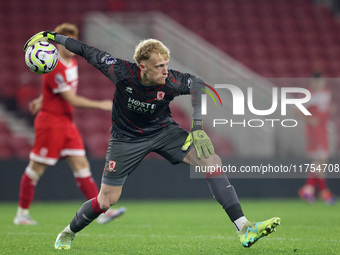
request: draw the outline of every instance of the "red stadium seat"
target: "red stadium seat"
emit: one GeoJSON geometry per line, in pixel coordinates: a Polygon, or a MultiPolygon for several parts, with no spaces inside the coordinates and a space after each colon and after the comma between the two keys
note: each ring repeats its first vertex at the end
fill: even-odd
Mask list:
{"type": "Polygon", "coordinates": [[[5,146],[1,146],[0,144],[0,160],[3,160],[10,159],[14,156],[12,151],[10,147],[5,146]]]}
{"type": "Polygon", "coordinates": [[[92,135],[84,137],[84,141],[86,145],[88,151],[88,155],[89,157],[98,158],[104,159],[106,155],[107,150],[110,138],[110,134],[108,133],[93,133],[92,135]]]}
{"type": "Polygon", "coordinates": [[[13,136],[11,139],[11,146],[13,153],[14,157],[21,159],[28,159],[29,154],[31,149],[31,145],[29,143],[27,138],[22,136],[13,136]]]}
{"type": "MultiPolygon", "coordinates": [[[[43,5],[41,0],[0,1],[0,22],[6,29],[1,32],[8,34],[5,40],[0,41],[0,49],[3,54],[0,60],[0,81],[0,98],[13,98],[19,83],[17,74],[27,69],[23,60],[22,44],[33,34],[43,29],[41,23],[48,29],[52,29],[58,24],[65,21],[74,22],[83,30],[84,17],[88,11],[100,11],[104,12],[121,10],[126,11],[160,11],[164,12],[247,66],[267,77],[282,77],[290,74],[296,77],[304,77],[310,73],[317,63],[322,63],[323,69],[333,77],[338,77],[340,73],[338,62],[340,55],[339,45],[340,45],[339,23],[328,8],[313,4],[313,1],[304,0],[298,1],[293,0],[277,1],[266,0],[256,1],[251,0],[207,1],[189,0],[185,1],[173,0],[164,2],[155,0],[147,1],[132,0],[118,1],[98,1],[90,0],[85,2],[80,0],[68,1],[46,1],[43,5]],[[266,59],[260,64],[258,57],[262,57],[266,59]],[[267,65],[274,66],[273,70],[268,70],[267,65]],[[27,26],[28,19],[30,24],[27,26]]],[[[106,97],[110,92],[103,87],[92,89],[94,83],[107,84],[111,82],[83,61],[79,61],[80,79],[79,94],[96,98],[106,97]]],[[[32,79],[39,84],[39,77],[31,72],[32,79]]],[[[113,85],[108,85],[112,90],[113,95],[113,85]]]]}

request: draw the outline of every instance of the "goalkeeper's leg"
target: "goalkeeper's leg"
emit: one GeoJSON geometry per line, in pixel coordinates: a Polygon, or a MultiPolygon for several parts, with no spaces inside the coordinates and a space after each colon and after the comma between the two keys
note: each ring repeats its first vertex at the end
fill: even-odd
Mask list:
{"type": "Polygon", "coordinates": [[[110,186],[105,184],[101,184],[101,189],[98,196],[84,203],[78,211],[70,223],[58,236],[55,242],[55,249],[71,249],[71,243],[75,237],[76,233],[80,231],[87,226],[101,214],[108,210],[109,208],[117,202],[121,194],[122,186],[110,186]]]}
{"type": "MultiPolygon", "coordinates": [[[[266,236],[275,230],[276,226],[280,224],[280,219],[276,217],[262,223],[251,222],[245,217],[236,193],[233,186],[230,183],[226,175],[220,167],[213,172],[205,174],[206,180],[213,196],[221,205],[233,223],[238,234],[241,244],[245,247],[249,247],[262,237],[266,236]],[[248,230],[253,226],[257,226],[254,231],[248,230]],[[259,224],[262,227],[257,227],[259,224]]],[[[222,162],[219,156],[215,154],[207,159],[202,158],[200,159],[196,158],[196,153],[193,148],[184,159],[185,163],[189,162],[195,166],[222,166],[222,162]]]]}
{"type": "Polygon", "coordinates": [[[213,174],[206,174],[206,179],[210,189],[212,193],[216,200],[220,203],[234,225],[239,237],[241,244],[245,247],[249,247],[261,238],[268,235],[274,231],[275,231],[276,226],[280,224],[280,218],[276,217],[266,221],[262,222],[252,222],[248,221],[244,215],[239,201],[236,193],[233,187],[230,183],[225,173],[219,169],[213,174]]]}

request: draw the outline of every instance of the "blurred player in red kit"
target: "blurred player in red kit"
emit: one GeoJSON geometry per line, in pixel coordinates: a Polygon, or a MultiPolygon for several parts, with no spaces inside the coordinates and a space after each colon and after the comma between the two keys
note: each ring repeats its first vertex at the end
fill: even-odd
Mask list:
{"type": "MultiPolygon", "coordinates": [[[[327,164],[329,156],[329,148],[328,131],[327,129],[329,122],[331,110],[331,93],[326,86],[326,81],[321,72],[317,71],[312,74],[311,87],[310,91],[311,93],[311,100],[306,105],[307,108],[312,115],[305,118],[306,127],[307,153],[315,167],[315,169],[319,168],[323,169],[323,164],[327,164]]],[[[310,171],[308,174],[305,185],[299,189],[299,196],[303,199],[310,203],[314,203],[316,191],[318,191],[320,199],[324,201],[328,204],[335,204],[335,198],[328,188],[326,181],[326,173],[317,171],[310,171]]]]}
{"type": "MultiPolygon", "coordinates": [[[[14,224],[19,225],[34,225],[38,223],[30,217],[29,209],[34,197],[36,185],[48,166],[52,166],[56,164],[59,159],[66,159],[73,172],[77,186],[86,198],[90,199],[98,195],[98,188],[92,177],[89,164],[85,154],[84,144],[78,130],[73,121],[73,107],[83,108],[98,109],[108,111],[112,111],[112,100],[107,100],[97,101],[76,95],[78,84],[78,65],[73,53],[69,51],[63,45],[57,45],[59,56],[59,62],[55,70],[42,76],[42,93],[40,97],[32,101],[29,105],[30,113],[35,114],[38,112],[34,122],[35,138],[34,144],[29,156],[30,161],[23,174],[21,179],[19,197],[19,204],[17,213],[14,219],[14,224]]],[[[58,33],[69,36],[73,38],[78,38],[78,29],[75,25],[68,23],[64,23],[54,28],[58,33]]],[[[117,210],[110,209],[106,214],[102,214],[98,219],[98,223],[105,223],[124,213],[125,209],[121,208],[117,210]]]]}

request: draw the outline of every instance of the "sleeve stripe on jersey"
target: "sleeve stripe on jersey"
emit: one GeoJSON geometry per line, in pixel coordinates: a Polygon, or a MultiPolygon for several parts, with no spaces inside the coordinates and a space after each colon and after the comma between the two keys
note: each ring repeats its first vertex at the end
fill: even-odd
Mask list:
{"type": "Polygon", "coordinates": [[[72,88],[70,86],[66,86],[63,88],[59,88],[53,89],[53,93],[61,93],[69,90],[72,88]]]}

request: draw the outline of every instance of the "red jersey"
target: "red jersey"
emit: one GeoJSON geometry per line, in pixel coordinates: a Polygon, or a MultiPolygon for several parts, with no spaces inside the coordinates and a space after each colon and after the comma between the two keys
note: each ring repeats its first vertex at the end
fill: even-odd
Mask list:
{"type": "Polygon", "coordinates": [[[76,92],[78,84],[78,68],[76,60],[74,59],[68,64],[60,58],[55,70],[47,74],[43,75],[42,90],[43,97],[42,106],[35,119],[34,126],[36,135],[33,147],[30,154],[30,159],[47,165],[54,165],[61,158],[69,156],[84,156],[85,154],[84,144],[78,130],[73,121],[73,106],[63,99],[60,93],[71,89],[76,92]]]}
{"type": "Polygon", "coordinates": [[[315,126],[307,125],[314,129],[317,129],[321,131],[326,130],[329,120],[330,116],[331,100],[331,94],[329,90],[328,89],[324,89],[319,91],[315,91],[311,90],[311,99],[306,105],[308,110],[309,110],[313,117],[318,119],[318,122],[315,126]]]}
{"type": "Polygon", "coordinates": [[[307,141],[307,150],[309,155],[313,157],[327,157],[329,152],[328,133],[327,127],[328,127],[330,117],[331,101],[331,94],[329,90],[325,88],[325,89],[319,91],[315,91],[311,90],[311,99],[306,105],[307,109],[309,110],[313,117],[317,119],[317,123],[315,124],[306,123],[307,141]]]}
{"type": "Polygon", "coordinates": [[[77,61],[73,58],[70,63],[66,63],[59,57],[59,61],[55,69],[51,72],[47,74],[43,75],[42,88],[43,99],[42,103],[42,107],[40,112],[46,112],[57,116],[63,115],[73,120],[73,107],[66,101],[61,97],[59,93],[72,89],[76,94],[78,86],[78,68],[77,61]]]}

